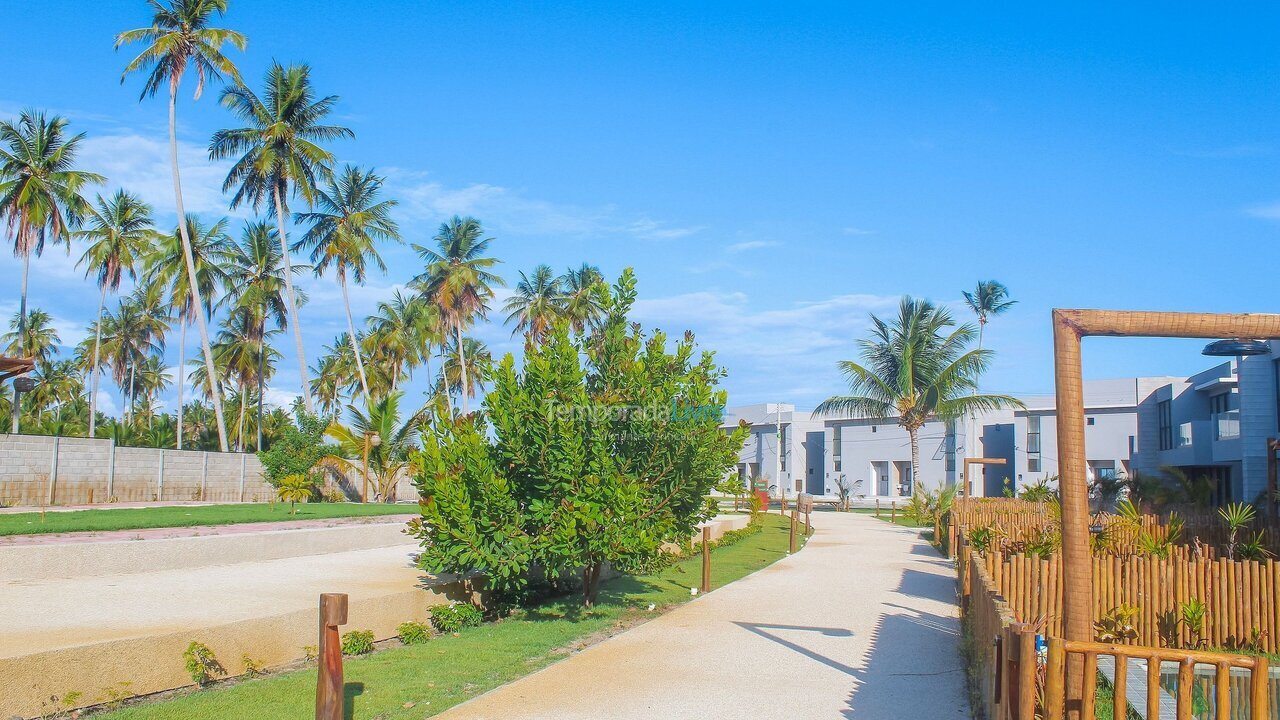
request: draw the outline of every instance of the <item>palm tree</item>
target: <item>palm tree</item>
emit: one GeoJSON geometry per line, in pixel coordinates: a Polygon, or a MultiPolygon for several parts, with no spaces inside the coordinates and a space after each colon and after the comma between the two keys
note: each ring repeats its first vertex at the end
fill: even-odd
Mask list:
{"type": "Polygon", "coordinates": [[[994,280],[979,281],[973,293],[966,291],[962,293],[964,297],[966,304],[976,315],[979,323],[978,334],[978,350],[983,348],[983,338],[985,327],[991,317],[1002,314],[1010,309],[1018,301],[1008,299],[1008,289],[1001,283],[994,280]]]}
{"type": "Polygon", "coordinates": [[[401,242],[398,226],[389,213],[397,204],[395,200],[379,200],[383,179],[371,171],[365,172],[349,164],[341,174],[328,180],[327,188],[316,190],[317,211],[296,214],[295,221],[311,225],[309,229],[293,249],[310,248],[312,262],[318,277],[333,266],[342,291],[350,339],[362,388],[367,399],[369,395],[369,385],[360,351],[356,343],[357,335],[351,313],[347,282],[347,274],[356,284],[363,284],[367,275],[367,265],[370,261],[385,273],[386,267],[376,249],[377,242],[401,242]]]}
{"type": "MultiPolygon", "coordinates": [[[[129,74],[140,70],[148,73],[139,99],[153,98],[162,87],[168,87],[168,122],[171,170],[180,235],[187,275],[187,286],[193,294],[192,306],[202,306],[191,237],[181,219],[186,218],[178,159],[176,128],[176,100],[178,91],[187,69],[194,69],[197,79],[193,99],[199,101],[206,79],[219,80],[226,74],[237,84],[241,82],[238,69],[221,51],[226,42],[243,51],[247,44],[247,37],[235,31],[210,27],[213,17],[225,14],[228,0],[147,0],[154,11],[151,26],[124,32],[116,36],[115,47],[135,42],[145,42],[147,47],[124,68],[121,79],[122,84],[129,74]]],[[[196,314],[203,355],[209,374],[213,375],[213,360],[208,330],[204,316],[196,314]]],[[[224,452],[228,449],[225,424],[220,403],[215,396],[214,405],[220,449],[224,452]]],[[[181,429],[179,425],[177,445],[181,446],[181,429]]]]}
{"type": "Polygon", "coordinates": [[[25,317],[20,313],[14,315],[9,324],[10,331],[0,336],[0,344],[4,345],[6,354],[14,356],[31,358],[38,364],[48,364],[52,359],[57,347],[61,344],[61,340],[49,314],[34,307],[25,317]]]}
{"type": "Polygon", "coordinates": [[[862,362],[840,361],[839,366],[849,382],[851,394],[828,398],[817,407],[815,415],[848,414],[857,417],[895,417],[910,436],[913,481],[917,479],[920,463],[918,431],[930,419],[953,421],[966,413],[1023,406],[1016,398],[1005,395],[975,393],[978,378],[990,362],[991,350],[967,350],[977,331],[969,323],[958,327],[949,312],[927,301],[903,297],[897,317],[888,323],[872,314],[872,337],[859,341],[862,362]]]}
{"type": "MultiPolygon", "coordinates": [[[[258,452],[263,450],[262,424],[264,388],[265,379],[272,373],[266,372],[266,358],[269,348],[266,339],[270,333],[267,328],[268,321],[274,325],[276,330],[286,329],[288,322],[288,309],[284,294],[284,266],[277,233],[267,222],[254,222],[246,225],[240,242],[231,248],[227,269],[229,288],[226,300],[238,311],[246,311],[253,320],[251,337],[258,345],[259,350],[257,378],[257,420],[255,424],[258,452]]],[[[292,265],[292,272],[297,273],[310,269],[308,265],[292,265]]],[[[306,294],[299,290],[295,295],[301,305],[306,302],[306,294]]],[[[276,357],[280,354],[270,350],[276,357]]]]}
{"type": "Polygon", "coordinates": [[[238,418],[235,428],[236,449],[243,452],[245,446],[245,429],[246,399],[250,387],[261,386],[268,367],[273,368],[280,354],[266,345],[267,334],[258,334],[263,324],[253,311],[246,309],[238,309],[227,317],[214,345],[215,358],[221,372],[221,379],[235,381],[237,388],[237,402],[238,418]]]}
{"type": "Polygon", "coordinates": [[[392,501],[398,473],[409,465],[408,455],[413,446],[413,436],[417,429],[420,414],[416,413],[401,422],[399,404],[403,393],[394,392],[371,403],[366,414],[351,404],[348,408],[352,421],[346,426],[334,421],[326,430],[327,435],[338,442],[339,452],[321,459],[321,463],[344,472],[362,472],[363,459],[367,451],[369,479],[373,480],[378,497],[385,502],[392,501]]]}
{"type": "Polygon", "coordinates": [[[376,314],[368,319],[369,332],[365,335],[370,347],[370,360],[376,366],[390,371],[387,386],[388,391],[394,392],[398,387],[403,371],[409,375],[419,364],[428,363],[428,375],[431,348],[438,340],[435,329],[438,325],[438,315],[434,306],[422,300],[420,296],[410,296],[396,289],[391,300],[379,303],[376,314]]]}
{"type": "Polygon", "coordinates": [[[329,177],[333,154],[319,146],[318,142],[354,136],[346,127],[320,124],[332,110],[338,96],[329,96],[316,100],[308,65],[296,65],[286,68],[274,62],[266,75],[266,91],[262,99],[246,87],[238,85],[224,89],[221,103],[246,123],[248,127],[220,130],[213,135],[209,150],[211,159],[237,158],[223,185],[223,191],[235,190],[231,208],[247,203],[258,209],[267,201],[276,219],[285,271],[286,294],[296,345],[305,409],[313,413],[302,334],[297,312],[285,223],[288,216],[288,199],[293,194],[300,195],[309,207],[317,198],[317,180],[329,177]]]}
{"type": "Polygon", "coordinates": [[[439,308],[441,316],[452,328],[457,348],[464,351],[458,355],[464,414],[469,413],[469,398],[472,393],[469,387],[463,330],[476,318],[484,318],[488,310],[488,301],[494,297],[493,286],[503,286],[502,278],[489,271],[499,262],[496,258],[483,256],[493,238],[484,237],[480,222],[473,218],[455,216],[441,225],[434,239],[438,246],[435,250],[415,244],[414,248],[427,264],[426,272],[416,277],[414,282],[439,308]]]}
{"type": "Polygon", "coordinates": [[[93,437],[96,432],[96,397],[98,389],[101,338],[100,330],[107,292],[117,292],[125,274],[136,279],[136,267],[157,236],[151,214],[152,208],[137,196],[119,189],[109,200],[98,194],[96,206],[88,210],[89,229],[79,231],[76,235],[90,243],[78,264],[86,266],[86,273],[96,273],[100,294],[90,370],[92,377],[89,398],[88,436],[93,437]]]}
{"type": "Polygon", "coordinates": [[[456,392],[465,399],[468,395],[474,398],[478,391],[483,389],[489,378],[492,365],[492,356],[486,344],[479,340],[471,337],[464,337],[461,352],[456,341],[451,340],[445,343],[444,349],[446,356],[443,373],[441,380],[447,392],[456,392]],[[471,371],[469,384],[463,385],[463,376],[464,358],[469,358],[467,362],[471,371]]]}
{"type": "Polygon", "coordinates": [[[585,263],[578,269],[569,268],[560,279],[562,290],[562,313],[575,331],[580,333],[596,327],[605,314],[600,294],[601,290],[606,287],[602,273],[596,266],[585,263]]]}
{"type": "Polygon", "coordinates": [[[135,296],[123,298],[115,314],[107,313],[103,317],[101,336],[102,349],[109,359],[114,380],[121,389],[121,396],[125,403],[126,420],[132,415],[132,400],[135,396],[137,367],[152,355],[161,353],[163,349],[162,334],[158,331],[157,320],[149,317],[142,302],[135,296]]]}
{"type": "MultiPolygon", "coordinates": [[[[57,116],[49,118],[41,111],[24,110],[16,122],[0,122],[0,216],[4,217],[14,244],[15,255],[23,259],[17,330],[20,338],[24,334],[30,255],[41,256],[46,240],[64,243],[70,249],[70,229],[78,226],[88,209],[88,203],[80,193],[87,184],[104,182],[104,178],[97,174],[76,170],[74,164],[84,133],[66,138],[67,119],[57,116]]],[[[19,403],[12,408],[12,433],[18,432],[19,403]]],[[[19,346],[17,355],[26,356],[19,346]]]]}
{"type": "Polygon", "coordinates": [[[296,473],[283,477],[279,483],[277,490],[279,498],[283,501],[290,502],[290,515],[296,514],[296,502],[307,502],[313,495],[313,480],[305,473],[296,473]]]}
{"type": "Polygon", "coordinates": [[[546,334],[562,315],[567,299],[562,290],[561,281],[547,264],[536,266],[531,276],[521,271],[514,293],[504,306],[504,311],[508,312],[507,322],[516,324],[513,333],[525,332],[527,345],[536,345],[541,343],[546,334]]]}
{"type": "MultiPolygon", "coordinates": [[[[213,361],[212,347],[208,343],[206,322],[212,315],[218,293],[230,289],[230,278],[226,268],[232,253],[233,242],[226,230],[228,222],[225,218],[206,226],[196,215],[189,215],[172,233],[160,236],[145,260],[146,285],[167,288],[170,302],[180,327],[177,397],[177,449],[183,448],[185,408],[184,404],[185,342],[187,326],[195,321],[203,331],[202,343],[208,345],[209,361],[213,361]],[[188,272],[190,266],[196,268],[194,273],[188,272]],[[196,285],[190,285],[193,277],[196,285]]],[[[205,391],[213,400],[213,410],[220,448],[226,452],[227,433],[217,386],[205,391]]],[[[217,366],[206,361],[205,379],[209,377],[208,368],[217,366]]],[[[217,378],[216,368],[212,377],[217,378]]]]}

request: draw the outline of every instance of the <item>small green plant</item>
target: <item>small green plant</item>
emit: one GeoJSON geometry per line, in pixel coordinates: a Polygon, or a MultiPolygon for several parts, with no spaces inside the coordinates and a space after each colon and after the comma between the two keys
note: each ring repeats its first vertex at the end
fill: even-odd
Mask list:
{"type": "Polygon", "coordinates": [[[185,668],[191,677],[193,682],[201,686],[205,685],[214,680],[219,676],[225,674],[225,670],[220,664],[211,648],[204,644],[197,641],[192,641],[183,653],[185,668]]]}
{"type": "Polygon", "coordinates": [[[1228,536],[1227,551],[1228,559],[1236,560],[1237,533],[1255,520],[1256,512],[1252,506],[1241,502],[1235,502],[1218,509],[1219,514],[1228,527],[1228,536]]]}
{"type": "Polygon", "coordinates": [[[1207,644],[1203,637],[1204,627],[1207,611],[1207,607],[1201,600],[1194,598],[1179,605],[1179,613],[1181,622],[1191,637],[1192,649],[1203,649],[1207,644]]]}
{"type": "Polygon", "coordinates": [[[1240,560],[1251,561],[1259,561],[1264,560],[1273,554],[1265,547],[1263,538],[1264,530],[1259,530],[1254,533],[1246,540],[1240,541],[1235,548],[1237,556],[1240,560]]]}
{"type": "Polygon", "coordinates": [[[998,533],[993,527],[977,527],[970,530],[967,537],[967,541],[974,550],[980,553],[985,553],[992,549],[998,539],[998,533]]]}
{"type": "Polygon", "coordinates": [[[405,645],[415,645],[424,643],[428,641],[430,637],[430,630],[428,625],[424,623],[415,621],[409,621],[399,625],[397,631],[398,636],[401,642],[405,645]]]}
{"type": "MultiPolygon", "coordinates": [[[[1057,490],[1049,484],[1051,478],[1042,478],[1037,481],[1026,486],[1020,491],[1019,496],[1021,499],[1032,502],[1042,503],[1057,499],[1057,490]]],[[[1053,480],[1058,479],[1054,476],[1053,480]]]]}
{"type": "Polygon", "coordinates": [[[244,674],[249,677],[256,677],[265,674],[265,664],[261,661],[251,658],[247,653],[242,655],[241,661],[244,667],[244,674]]]}
{"type": "Polygon", "coordinates": [[[105,705],[107,709],[116,709],[126,700],[134,696],[134,694],[131,689],[131,683],[127,681],[122,681],[113,686],[103,688],[97,701],[105,705]]]}
{"type": "Polygon", "coordinates": [[[1119,643],[1130,642],[1138,637],[1138,631],[1135,622],[1139,612],[1139,608],[1126,604],[1122,604],[1105,614],[1094,623],[1096,642],[1119,643]]]}
{"type": "Polygon", "coordinates": [[[374,650],[374,633],[370,630],[353,630],[342,634],[341,645],[342,654],[348,656],[353,656],[369,654],[374,650]]]}
{"type": "Polygon", "coordinates": [[[314,485],[312,479],[307,474],[292,474],[281,478],[277,486],[277,492],[280,500],[290,502],[290,515],[296,514],[296,502],[307,502],[314,494],[314,485]]]}
{"type": "Polygon", "coordinates": [[[307,645],[302,648],[304,655],[304,660],[308,662],[315,662],[318,658],[318,645],[307,645]]]}
{"type": "Polygon", "coordinates": [[[1265,641],[1268,633],[1255,627],[1250,632],[1248,638],[1239,638],[1235,636],[1229,637],[1226,642],[1228,649],[1232,651],[1254,655],[1265,655],[1265,641]]]}
{"type": "Polygon", "coordinates": [[[452,633],[457,632],[464,628],[479,626],[483,620],[483,616],[480,610],[470,603],[456,603],[446,606],[439,606],[432,608],[430,621],[432,625],[439,633],[452,633]]]}
{"type": "Polygon", "coordinates": [[[45,718],[60,718],[75,717],[79,714],[72,714],[72,710],[79,704],[83,694],[78,691],[69,691],[60,696],[50,696],[48,701],[42,702],[42,708],[46,710],[38,717],[45,718]]]}

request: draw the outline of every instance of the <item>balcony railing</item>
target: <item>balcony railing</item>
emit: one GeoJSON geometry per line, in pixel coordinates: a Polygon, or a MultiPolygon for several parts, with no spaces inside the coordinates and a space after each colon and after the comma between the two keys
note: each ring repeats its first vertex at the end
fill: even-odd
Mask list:
{"type": "Polygon", "coordinates": [[[1186,422],[1179,425],[1175,447],[1180,448],[1193,445],[1193,431],[1191,422],[1186,422]]]}
{"type": "Polygon", "coordinates": [[[1232,410],[1215,415],[1215,437],[1219,440],[1228,440],[1240,438],[1240,410],[1232,410]]]}

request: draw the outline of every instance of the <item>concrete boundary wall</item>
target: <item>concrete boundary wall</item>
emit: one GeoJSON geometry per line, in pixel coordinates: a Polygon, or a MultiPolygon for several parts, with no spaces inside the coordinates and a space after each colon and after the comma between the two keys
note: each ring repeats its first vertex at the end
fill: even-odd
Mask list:
{"type": "Polygon", "coordinates": [[[410,544],[414,540],[403,533],[405,523],[375,520],[368,523],[330,527],[290,529],[248,533],[137,540],[0,546],[0,581],[20,581],[150,572],[270,560],[410,544]]]}
{"type": "Polygon", "coordinates": [[[198,500],[218,502],[267,501],[275,491],[266,481],[260,461],[255,454],[129,447],[118,447],[109,439],[0,434],[0,504],[21,506],[72,505],[109,502],[112,498],[120,502],[142,502],[166,500],[198,500]]]}

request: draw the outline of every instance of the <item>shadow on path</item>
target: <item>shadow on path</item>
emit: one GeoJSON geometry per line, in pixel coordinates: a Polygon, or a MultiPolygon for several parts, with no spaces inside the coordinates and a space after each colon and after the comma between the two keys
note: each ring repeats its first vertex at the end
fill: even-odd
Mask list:
{"type": "Polygon", "coordinates": [[[851,676],[857,676],[858,670],[803,646],[779,636],[769,631],[792,631],[815,632],[827,637],[854,637],[851,630],[840,628],[830,628],[762,623],[753,623],[734,621],[735,624],[759,636],[774,642],[827,666],[851,676]]]}

